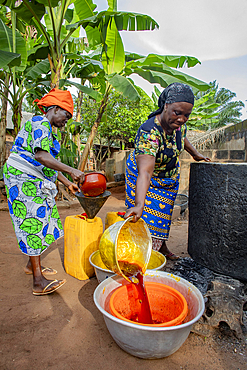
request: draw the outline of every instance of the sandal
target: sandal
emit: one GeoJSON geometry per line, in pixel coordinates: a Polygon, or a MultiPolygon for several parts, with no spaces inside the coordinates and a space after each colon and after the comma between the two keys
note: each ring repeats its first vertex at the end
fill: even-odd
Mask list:
{"type": "Polygon", "coordinates": [[[174,260],[178,260],[180,257],[171,252],[167,254],[164,256],[168,259],[173,261],[174,260]]]}
{"type": "Polygon", "coordinates": [[[66,279],[62,279],[64,280],[56,280],[50,281],[42,291],[43,292],[37,292],[33,291],[33,295],[45,295],[50,294],[57,290],[59,288],[66,283],[66,279]],[[54,283],[58,283],[58,285],[56,285],[49,290],[48,290],[54,283]]]}
{"type": "MultiPolygon", "coordinates": [[[[57,270],[56,270],[52,268],[46,267],[42,267],[42,274],[51,275],[57,274],[57,270]]],[[[32,275],[32,271],[28,270],[27,271],[24,267],[24,272],[28,275],[32,275]]]]}

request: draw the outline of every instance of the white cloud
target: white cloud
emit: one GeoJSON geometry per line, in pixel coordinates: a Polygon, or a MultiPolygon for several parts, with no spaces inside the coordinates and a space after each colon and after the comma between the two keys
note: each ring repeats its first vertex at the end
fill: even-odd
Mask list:
{"type": "Polygon", "coordinates": [[[160,25],[159,30],[146,32],[123,32],[123,39],[127,50],[140,52],[145,49],[149,52],[164,54],[170,54],[193,55],[201,60],[224,59],[243,55],[247,54],[247,29],[246,25],[247,5],[247,0],[175,0],[171,1],[165,0],[127,0],[118,0],[118,10],[138,12],[152,16],[160,25]]]}
{"type": "MultiPolygon", "coordinates": [[[[122,37],[126,51],[134,52],[146,55],[150,53],[169,55],[188,55],[196,57],[203,63],[184,72],[207,82],[217,80],[219,86],[229,89],[237,94],[237,100],[241,100],[246,104],[246,108],[242,109],[242,119],[247,119],[247,95],[246,91],[247,81],[247,0],[141,0],[118,0],[118,10],[140,13],[149,15],[159,23],[159,31],[121,32],[122,37]]],[[[150,94],[153,90],[153,86],[136,75],[133,80],[150,94]]],[[[107,0],[95,0],[98,5],[97,10],[107,9],[107,0]]]]}

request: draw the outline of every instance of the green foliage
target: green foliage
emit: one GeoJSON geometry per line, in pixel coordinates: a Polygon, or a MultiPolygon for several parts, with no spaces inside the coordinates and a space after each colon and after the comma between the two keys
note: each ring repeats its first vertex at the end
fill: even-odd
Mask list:
{"type": "MultiPolygon", "coordinates": [[[[214,129],[221,127],[229,123],[236,123],[242,120],[238,118],[242,115],[240,111],[244,104],[242,101],[236,101],[232,102],[231,100],[236,97],[236,94],[225,88],[218,89],[218,85],[215,80],[209,84],[210,88],[206,91],[197,92],[195,95],[195,100],[193,109],[189,119],[186,124],[189,129],[199,129],[203,130],[214,129]]],[[[158,98],[162,91],[161,91],[155,86],[152,94],[152,98],[155,105],[155,109],[158,109],[158,98]]]]}
{"type": "Polygon", "coordinates": [[[190,129],[204,129],[204,130],[217,124],[218,123],[217,114],[214,110],[218,108],[219,104],[215,103],[214,100],[215,93],[214,91],[210,91],[209,93],[203,95],[201,98],[195,99],[194,106],[191,114],[188,121],[187,122],[187,127],[190,129]]]}
{"type": "MultiPolygon", "coordinates": [[[[15,65],[18,64],[21,66],[15,68],[18,70],[22,71],[25,69],[27,61],[27,56],[26,43],[24,39],[18,30],[15,30],[15,32],[9,27],[0,19],[0,30],[1,50],[1,54],[3,58],[3,52],[5,52],[5,55],[7,59],[10,54],[6,54],[6,52],[15,53],[20,55],[18,56],[16,55],[14,59],[16,59],[17,59],[17,63],[16,60],[15,61],[15,65]],[[20,59],[19,58],[21,54],[21,64],[20,63],[20,59]]],[[[5,66],[1,66],[1,68],[5,67],[10,62],[6,63],[5,62],[5,66]]],[[[2,63],[3,65],[3,60],[2,63]]]]}
{"type": "Polygon", "coordinates": [[[8,52],[9,51],[0,50],[0,68],[4,68],[8,66],[15,66],[13,65],[19,66],[21,61],[21,55],[16,53],[8,52]]]}
{"type": "MultiPolygon", "coordinates": [[[[26,34],[21,43],[25,42],[25,49],[21,53],[21,65],[25,64],[25,71],[20,75],[13,74],[12,83],[19,88],[18,93],[13,95],[12,104],[15,120],[14,127],[17,132],[19,124],[17,107],[20,108],[25,95],[28,94],[27,102],[31,103],[36,97],[40,98],[50,87],[50,80],[52,87],[74,85],[82,92],[89,95],[97,102],[101,101],[95,114],[88,118],[88,124],[85,129],[92,127],[91,120],[99,124],[103,116],[104,121],[98,135],[98,140],[107,139],[108,144],[116,138],[126,145],[132,141],[136,131],[134,121],[140,125],[142,120],[138,108],[142,111],[142,115],[146,115],[146,105],[138,106],[138,99],[144,100],[143,93],[135,87],[129,77],[136,73],[151,83],[158,83],[164,88],[172,82],[179,81],[189,84],[195,91],[208,89],[208,85],[177,70],[185,65],[191,67],[199,63],[197,58],[186,56],[163,56],[151,54],[146,57],[135,54],[125,53],[120,31],[152,30],[159,27],[156,21],[147,15],[117,11],[117,0],[108,0],[109,9],[100,12],[96,10],[97,6],[90,0],[57,0],[33,1],[23,0],[17,8],[11,0],[0,0],[0,4],[8,6],[17,17],[11,27],[15,30],[22,21],[22,26],[34,26],[38,34],[32,39],[26,34]],[[104,114],[112,88],[124,95],[118,95],[118,103],[111,108],[111,100],[106,115],[104,114]],[[89,45],[85,45],[85,40],[79,37],[79,31],[81,27],[85,29],[89,45]],[[82,84],[76,84],[68,80],[69,76],[82,78],[82,84]],[[107,134],[107,122],[112,119],[112,129],[107,134]],[[118,112],[122,103],[122,112],[118,112]],[[90,82],[85,87],[85,80],[90,82]],[[131,119],[134,111],[135,120],[131,119]],[[125,130],[121,130],[121,126],[125,126],[125,130]],[[128,102],[121,100],[127,98],[128,102]]],[[[77,161],[76,148],[71,136],[72,127],[68,126],[62,136],[62,157],[65,161],[70,150],[70,162],[75,166],[77,161]]],[[[152,104],[148,97],[147,107],[152,104]]],[[[148,109],[147,114],[153,109],[148,109]]],[[[20,37],[16,31],[16,37],[20,37]]]]}
{"type": "MultiPolygon", "coordinates": [[[[140,88],[136,87],[137,90],[140,97],[140,101],[133,101],[125,97],[116,90],[112,90],[109,96],[107,108],[102,120],[101,124],[98,129],[97,139],[106,145],[113,145],[111,144],[121,142],[123,147],[133,147],[134,138],[139,127],[147,118],[150,112],[154,110],[154,104],[148,95],[140,88]]],[[[82,117],[87,131],[91,129],[98,106],[91,100],[85,97],[82,108],[83,112],[82,117]]]]}
{"type": "MultiPolygon", "coordinates": [[[[80,160],[78,149],[77,145],[73,142],[72,137],[73,139],[73,135],[79,134],[83,132],[84,128],[81,122],[76,122],[72,119],[68,121],[63,130],[58,132],[58,137],[61,142],[61,148],[59,153],[59,157],[62,163],[63,163],[73,168],[77,168],[80,160]]],[[[71,180],[72,180],[70,176],[69,175],[64,173],[65,176],[71,180]]]]}
{"type": "Polygon", "coordinates": [[[195,127],[200,128],[205,130],[210,129],[214,129],[226,125],[230,123],[237,123],[241,121],[241,109],[246,105],[241,101],[232,101],[236,96],[236,94],[230,90],[225,88],[219,88],[219,84],[215,81],[210,82],[210,87],[207,91],[203,92],[198,92],[196,95],[195,106],[192,113],[197,111],[201,114],[201,118],[199,115],[197,121],[195,114],[188,122],[190,127],[195,127]]]}

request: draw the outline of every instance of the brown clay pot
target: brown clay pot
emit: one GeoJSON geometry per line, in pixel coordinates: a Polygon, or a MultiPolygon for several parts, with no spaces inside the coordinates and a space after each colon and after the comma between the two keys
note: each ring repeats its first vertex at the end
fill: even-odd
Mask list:
{"type": "Polygon", "coordinates": [[[106,178],[104,174],[97,172],[92,172],[94,173],[89,173],[85,174],[85,179],[84,183],[80,185],[80,189],[84,196],[93,197],[99,196],[99,195],[103,194],[106,189],[106,178]]]}

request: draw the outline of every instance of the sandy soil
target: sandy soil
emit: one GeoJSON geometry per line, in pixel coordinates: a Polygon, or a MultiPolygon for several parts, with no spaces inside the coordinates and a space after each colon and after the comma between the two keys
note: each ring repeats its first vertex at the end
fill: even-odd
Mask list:
{"type": "MultiPolygon", "coordinates": [[[[97,285],[97,281],[95,277],[85,281],[78,280],[65,273],[63,266],[63,238],[51,246],[42,256],[43,264],[54,268],[58,270],[57,278],[66,278],[67,282],[61,289],[50,295],[39,297],[32,296],[32,277],[24,274],[23,269],[27,261],[27,257],[19,252],[16,239],[8,212],[0,212],[1,237],[0,254],[1,277],[0,316],[1,327],[0,332],[0,368],[4,370],[16,369],[20,370],[33,369],[76,370],[81,369],[94,370],[103,369],[112,370],[141,369],[156,370],[167,369],[208,370],[247,369],[246,351],[245,344],[240,342],[234,337],[229,338],[219,333],[211,337],[204,337],[191,333],[181,348],[175,353],[169,357],[157,360],[142,360],[128,354],[119,348],[110,335],[106,327],[102,316],[93,303],[93,292],[97,285]]],[[[182,256],[187,256],[187,232],[188,222],[184,220],[175,220],[172,225],[169,246],[173,252],[182,256]]],[[[104,221],[107,212],[125,210],[123,188],[112,190],[112,195],[98,214],[104,221]]],[[[66,216],[83,212],[79,206],[71,209],[60,209],[59,213],[63,222],[66,216]]]]}

